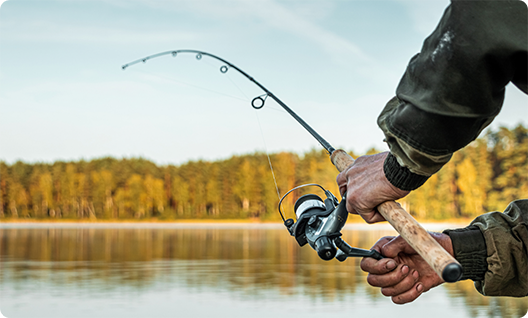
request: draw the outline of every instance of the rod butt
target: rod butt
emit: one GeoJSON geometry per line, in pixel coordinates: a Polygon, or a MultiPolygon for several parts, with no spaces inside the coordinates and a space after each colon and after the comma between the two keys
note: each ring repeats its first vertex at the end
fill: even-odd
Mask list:
{"type": "Polygon", "coordinates": [[[462,274],[462,268],[460,264],[455,263],[451,263],[446,266],[442,272],[442,277],[444,281],[452,283],[457,281],[461,278],[462,274]]]}

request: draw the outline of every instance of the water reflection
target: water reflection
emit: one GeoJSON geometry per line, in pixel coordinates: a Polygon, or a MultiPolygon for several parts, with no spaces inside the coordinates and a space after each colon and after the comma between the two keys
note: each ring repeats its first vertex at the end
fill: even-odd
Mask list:
{"type": "MultiPolygon", "coordinates": [[[[477,293],[470,282],[457,283],[429,292],[413,305],[395,306],[375,289],[367,285],[365,274],[359,269],[359,259],[349,259],[343,263],[322,261],[309,247],[300,248],[282,227],[274,228],[249,227],[245,228],[194,228],[189,226],[178,228],[143,227],[131,228],[0,228],[1,292],[0,308],[6,317],[34,317],[35,311],[53,313],[53,317],[81,317],[97,307],[105,309],[98,316],[131,316],[174,317],[184,317],[186,305],[194,317],[213,313],[219,316],[243,316],[239,306],[247,307],[248,314],[265,317],[278,308],[289,308],[289,316],[318,316],[330,310],[334,316],[356,314],[375,306],[378,312],[422,313],[436,305],[444,317],[447,309],[455,317],[521,317],[527,312],[527,299],[485,298],[477,293]],[[59,312],[54,312],[52,304],[58,297],[69,300],[70,305],[58,302],[59,312]],[[201,302],[202,296],[213,301],[201,302]],[[165,309],[167,300],[173,307],[165,309]],[[224,300],[215,304],[216,297],[224,300]],[[226,303],[230,305],[220,310],[226,303]]],[[[353,246],[368,248],[380,237],[394,232],[370,230],[366,231],[344,231],[344,239],[353,246]]]]}

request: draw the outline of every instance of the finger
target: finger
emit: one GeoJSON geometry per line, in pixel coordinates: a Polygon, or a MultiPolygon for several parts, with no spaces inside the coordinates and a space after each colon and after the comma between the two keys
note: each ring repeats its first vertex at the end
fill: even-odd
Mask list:
{"type": "Polygon", "coordinates": [[[386,296],[394,296],[402,294],[410,290],[415,285],[419,278],[419,273],[413,269],[410,273],[404,277],[399,281],[387,281],[387,283],[394,283],[391,285],[387,284],[387,287],[381,289],[382,294],[386,296]]]}
{"type": "Polygon", "coordinates": [[[371,249],[373,249],[381,253],[381,250],[382,246],[383,246],[389,242],[394,239],[394,236],[387,236],[380,238],[372,247],[371,249]]]}
{"type": "Polygon", "coordinates": [[[341,196],[345,195],[344,194],[347,190],[347,185],[345,184],[339,185],[338,183],[339,187],[339,191],[341,196]]]}
{"type": "Polygon", "coordinates": [[[356,210],[353,207],[349,200],[347,198],[346,204],[346,208],[348,213],[353,214],[358,214],[356,210]]]}
{"type": "Polygon", "coordinates": [[[346,184],[347,179],[346,176],[346,170],[344,170],[337,175],[336,180],[337,184],[339,185],[346,184]]]}
{"type": "MultiPolygon", "coordinates": [[[[389,263],[390,259],[386,258],[379,260],[370,257],[366,257],[361,260],[360,266],[362,270],[366,272],[378,274],[384,273],[388,272],[392,270],[397,266],[397,262],[391,263],[393,262],[389,263]],[[383,265],[385,266],[385,271],[381,270],[383,265]]],[[[380,253],[381,247],[394,238],[393,236],[387,236],[381,238],[372,246],[371,250],[375,250],[380,253]]]]}
{"type": "Polygon", "coordinates": [[[373,274],[379,275],[386,274],[392,271],[397,267],[397,263],[392,259],[386,258],[379,260],[380,261],[370,257],[366,257],[361,260],[360,264],[360,268],[364,271],[373,274]]]}
{"type": "Polygon", "coordinates": [[[392,296],[392,301],[396,304],[403,304],[411,302],[417,299],[423,292],[423,287],[422,283],[418,282],[412,288],[405,292],[401,294],[394,296],[392,296]]]}
{"type": "Polygon", "coordinates": [[[385,218],[379,213],[374,210],[371,211],[366,213],[359,211],[360,216],[368,223],[371,224],[385,221],[385,218]]]}
{"type": "Polygon", "coordinates": [[[351,169],[352,165],[340,172],[336,178],[336,181],[341,190],[342,187],[346,187],[344,188],[346,189],[348,182],[349,177],[348,176],[348,171],[351,169]]]}
{"type": "Polygon", "coordinates": [[[339,173],[336,179],[336,183],[338,184],[340,193],[342,196],[347,189],[347,180],[346,175],[344,172],[340,172],[342,173],[339,173]]]}
{"type": "Polygon", "coordinates": [[[373,274],[369,274],[367,278],[367,282],[371,285],[375,287],[379,287],[383,288],[400,286],[396,289],[397,293],[396,291],[388,289],[393,293],[388,294],[382,293],[387,296],[397,295],[409,289],[414,285],[415,281],[414,277],[412,275],[408,278],[410,270],[407,265],[400,264],[395,270],[385,274],[379,275],[373,274]]]}
{"type": "Polygon", "coordinates": [[[393,258],[397,256],[398,254],[402,252],[408,254],[416,254],[416,252],[400,235],[381,247],[381,253],[386,256],[389,257],[393,258]]]}

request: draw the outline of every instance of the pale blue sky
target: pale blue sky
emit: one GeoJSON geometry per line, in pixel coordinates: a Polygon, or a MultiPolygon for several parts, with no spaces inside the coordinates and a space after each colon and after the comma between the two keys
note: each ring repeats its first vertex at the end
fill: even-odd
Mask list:
{"type": "MultiPolygon", "coordinates": [[[[408,1],[355,0],[351,1],[271,0],[248,0],[226,1],[215,0],[173,1],[143,0],[47,1],[8,0],[0,7],[0,159],[11,163],[19,159],[31,162],[42,161],[90,159],[105,156],[121,157],[142,156],[161,164],[178,164],[189,160],[226,158],[232,155],[267,150],[273,152],[284,150],[302,152],[319,147],[316,141],[270,99],[261,111],[251,109],[250,99],[262,93],[255,85],[233,71],[223,74],[219,72],[220,63],[208,58],[197,61],[193,55],[158,58],[123,71],[120,65],[158,52],[176,49],[197,49],[220,56],[241,68],[277,95],[334,146],[362,153],[372,146],[384,151],[383,137],[376,124],[377,115],[387,100],[391,98],[409,59],[420,50],[423,40],[431,33],[448,4],[448,0],[408,1]]],[[[504,109],[493,125],[512,127],[521,122],[528,126],[527,97],[513,87],[509,87],[504,109]]]]}

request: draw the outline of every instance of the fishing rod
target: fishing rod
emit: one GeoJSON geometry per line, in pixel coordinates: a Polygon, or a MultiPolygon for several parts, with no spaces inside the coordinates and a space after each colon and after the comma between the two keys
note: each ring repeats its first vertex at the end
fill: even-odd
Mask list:
{"type": "MultiPolygon", "coordinates": [[[[325,260],[336,258],[341,261],[350,256],[373,257],[377,259],[383,258],[380,254],[360,249],[352,248],[340,238],[342,229],[348,215],[345,205],[345,194],[340,204],[334,195],[320,186],[323,189],[327,197],[324,201],[316,195],[310,194],[300,197],[295,204],[296,222],[292,219],[285,220],[281,210],[281,203],[288,194],[299,187],[290,190],[279,201],[279,212],[290,234],[295,237],[300,246],[308,244],[315,249],[320,257],[325,260]]],[[[377,210],[435,271],[441,277],[447,282],[455,282],[462,276],[462,266],[435,240],[426,231],[416,220],[395,201],[388,201],[378,205],[377,210]]],[[[332,162],[341,173],[354,163],[354,159],[343,150],[334,148],[290,108],[270,91],[248,74],[228,61],[215,55],[202,51],[185,49],[162,52],[139,59],[123,65],[121,69],[125,70],[131,66],[155,58],[168,55],[175,57],[180,53],[193,53],[199,61],[206,55],[225,64],[220,67],[220,73],[225,73],[231,68],[237,71],[263,90],[265,94],[256,97],[251,101],[252,108],[261,109],[264,105],[267,97],[272,98],[306,129],[323,147],[329,154],[332,162]]]]}
{"type": "Polygon", "coordinates": [[[203,56],[209,56],[226,64],[220,67],[220,72],[225,74],[231,67],[254,83],[266,93],[264,94],[253,98],[251,104],[253,108],[260,109],[264,106],[266,98],[269,97],[275,101],[284,109],[316,139],[330,155],[336,150],[321,136],[291,109],[270,91],[248,74],[233,64],[215,55],[206,52],[194,50],[182,49],[184,50],[176,50],[163,52],[148,56],[144,58],[133,61],[122,66],[123,71],[130,66],[143,62],[144,64],[148,60],[166,55],[171,55],[175,57],[180,53],[192,53],[196,54],[196,59],[201,60],[203,56]]]}

